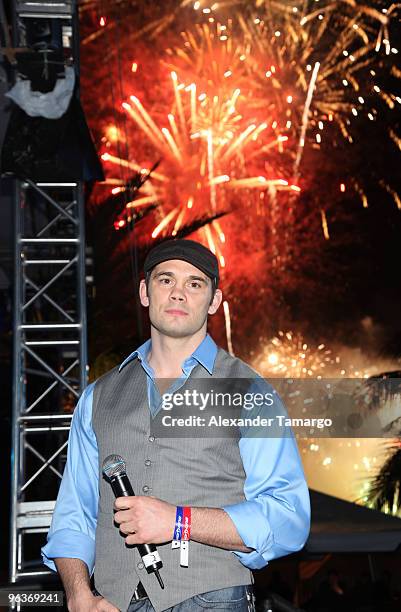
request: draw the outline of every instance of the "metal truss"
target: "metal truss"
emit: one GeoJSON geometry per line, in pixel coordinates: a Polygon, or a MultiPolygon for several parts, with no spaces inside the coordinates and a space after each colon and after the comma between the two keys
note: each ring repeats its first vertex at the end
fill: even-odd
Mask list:
{"type": "MultiPolygon", "coordinates": [[[[83,184],[78,182],[52,182],[52,176],[46,176],[46,182],[36,183],[26,178],[14,181],[15,238],[13,377],[12,455],[10,539],[10,581],[14,583],[21,579],[38,577],[51,573],[42,565],[40,550],[48,530],[65,463],[69,429],[76,400],[85,387],[87,369],[85,258],[85,237],[83,184]]],[[[79,43],[76,0],[39,0],[29,1],[13,0],[13,42],[15,51],[28,46],[27,31],[46,32],[49,24],[56,21],[62,41],[62,57],[79,71],[79,43]]]]}
{"type": "Polygon", "coordinates": [[[86,310],[84,204],[82,185],[78,183],[36,183],[15,181],[15,321],[14,326],[13,451],[11,509],[11,537],[10,580],[15,583],[19,578],[37,576],[49,573],[40,563],[39,548],[50,525],[51,516],[64,467],[68,434],[74,406],[86,383],[87,350],[86,345],[86,310]],[[26,545],[27,537],[36,535],[37,543],[26,545]],[[37,550],[32,559],[28,558],[30,549],[37,550]]]}

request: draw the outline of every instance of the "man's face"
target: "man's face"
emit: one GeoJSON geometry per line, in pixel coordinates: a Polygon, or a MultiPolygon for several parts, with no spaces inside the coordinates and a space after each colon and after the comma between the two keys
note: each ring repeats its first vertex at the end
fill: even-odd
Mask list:
{"type": "Polygon", "coordinates": [[[208,314],[214,314],[220,305],[222,297],[221,291],[217,289],[212,301],[212,282],[210,278],[190,263],[180,260],[171,260],[158,264],[151,272],[148,289],[146,287],[145,281],[141,281],[140,290],[141,305],[149,307],[149,315],[152,326],[164,335],[177,338],[186,337],[193,335],[206,326],[208,314]]]}

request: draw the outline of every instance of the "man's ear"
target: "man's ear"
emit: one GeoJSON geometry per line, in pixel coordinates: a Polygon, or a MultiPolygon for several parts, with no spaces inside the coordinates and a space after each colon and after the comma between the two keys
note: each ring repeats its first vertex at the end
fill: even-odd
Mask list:
{"type": "Polygon", "coordinates": [[[222,301],[223,295],[222,297],[222,292],[220,289],[216,289],[213,299],[210,305],[208,310],[208,314],[214,314],[218,309],[222,301]]]}
{"type": "Polygon", "coordinates": [[[141,280],[140,283],[139,289],[139,293],[140,299],[142,306],[147,307],[149,307],[149,301],[146,284],[145,280],[141,280]]]}

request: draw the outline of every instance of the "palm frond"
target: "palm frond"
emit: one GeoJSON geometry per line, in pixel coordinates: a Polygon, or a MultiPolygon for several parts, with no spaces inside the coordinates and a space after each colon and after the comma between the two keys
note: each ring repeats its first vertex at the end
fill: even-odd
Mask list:
{"type": "Polygon", "coordinates": [[[376,410],[383,406],[384,403],[393,399],[401,396],[401,371],[400,370],[385,372],[369,377],[364,384],[364,398],[368,392],[369,400],[368,404],[371,410],[376,410]]]}
{"type": "Polygon", "coordinates": [[[367,496],[367,504],[377,510],[389,512],[393,514],[401,514],[401,497],[400,493],[401,487],[401,438],[388,446],[389,455],[385,462],[371,483],[370,489],[367,496]]]}

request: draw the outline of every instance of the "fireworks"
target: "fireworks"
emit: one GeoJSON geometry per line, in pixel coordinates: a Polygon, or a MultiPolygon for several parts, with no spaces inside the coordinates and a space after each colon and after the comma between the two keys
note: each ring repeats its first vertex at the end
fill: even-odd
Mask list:
{"type": "MultiPolygon", "coordinates": [[[[401,149],[397,121],[382,123],[383,108],[389,112],[398,108],[401,98],[392,92],[401,74],[393,64],[397,51],[389,37],[397,17],[398,5],[372,7],[349,0],[338,3],[326,1],[261,2],[225,1],[218,3],[177,1],[132,13],[128,2],[122,0],[105,15],[105,26],[99,30],[107,36],[120,12],[121,56],[107,66],[112,91],[94,99],[101,109],[114,104],[114,110],[102,124],[102,155],[111,188],[123,190],[131,171],[148,176],[150,167],[159,164],[136,194],[127,193],[126,210],[114,219],[116,229],[135,231],[139,243],[147,248],[151,241],[179,235],[201,218],[214,219],[195,235],[216,253],[224,268],[223,287],[244,253],[251,259],[247,264],[255,278],[275,275],[274,282],[291,291],[301,275],[299,261],[309,258],[308,265],[327,271],[322,254],[337,238],[334,223],[342,222],[351,209],[346,207],[356,193],[365,210],[369,205],[369,188],[383,187],[383,194],[401,208],[397,187],[385,177],[375,175],[374,160],[368,159],[369,151],[355,150],[359,135],[368,142],[367,129],[384,125],[390,146],[401,149]],[[153,206],[149,215],[137,216],[141,209],[153,206]],[[358,172],[369,163],[369,172],[358,172]],[[361,153],[367,157],[355,163],[361,153]],[[141,225],[129,222],[141,218],[141,225]]],[[[236,318],[236,305],[229,293],[233,322],[236,318]]],[[[110,39],[112,49],[120,42],[110,39]]],[[[89,11],[90,1],[82,5],[89,11]]],[[[233,324],[234,348],[236,330],[233,324]]]]}
{"type": "MultiPolygon", "coordinates": [[[[255,88],[264,93],[265,100],[273,101],[279,126],[293,141],[297,140],[297,147],[293,149],[295,177],[298,173],[304,149],[307,145],[319,148],[326,132],[328,138],[333,138],[332,123],[337,125],[343,137],[351,143],[354,141],[353,122],[360,116],[372,120],[376,119],[380,100],[391,109],[401,102],[398,96],[381,88],[378,83],[377,71],[384,64],[383,55],[397,54],[398,50],[390,45],[388,28],[399,4],[380,11],[368,6],[346,1],[340,3],[334,2],[296,2],[291,6],[286,2],[273,2],[265,3],[266,14],[261,18],[249,19],[239,18],[239,22],[249,41],[250,51],[247,63],[255,83],[255,88]],[[291,100],[287,107],[283,104],[283,99],[291,100]],[[270,66],[266,66],[266,58],[269,58],[270,66]]],[[[366,207],[366,196],[361,187],[351,182],[366,207]]]]}
{"type": "Polygon", "coordinates": [[[337,368],[340,361],[339,357],[333,355],[331,350],[327,348],[324,344],[320,344],[314,351],[305,341],[300,334],[297,334],[290,331],[285,332],[279,331],[277,336],[271,339],[263,349],[262,353],[257,359],[256,367],[266,376],[276,376],[300,378],[328,376],[333,368],[337,368]]]}
{"type": "Polygon", "coordinates": [[[289,331],[279,331],[275,337],[265,342],[261,341],[263,347],[261,352],[254,358],[253,366],[266,377],[301,378],[347,378],[366,379],[380,371],[393,368],[394,364],[390,361],[375,361],[374,365],[368,365],[362,355],[355,351],[341,349],[336,352],[323,343],[314,346],[307,342],[300,333],[289,331]]]}
{"type": "MultiPolygon", "coordinates": [[[[232,210],[234,201],[237,209],[255,205],[261,198],[269,213],[275,256],[285,257],[277,236],[280,223],[287,226],[285,241],[290,241],[293,204],[284,196],[277,202],[277,190],[288,190],[295,196],[307,173],[309,191],[313,192],[313,169],[303,163],[304,151],[328,151],[336,138],[335,125],[343,138],[352,144],[357,136],[352,124],[362,119],[377,121],[381,103],[393,110],[401,103],[401,98],[383,87],[378,76],[387,58],[399,52],[389,40],[389,28],[399,6],[395,4],[381,10],[344,0],[340,10],[336,2],[257,2],[253,3],[227,2],[215,4],[181,2],[181,11],[193,11],[193,16],[202,21],[182,31],[182,42],[167,48],[161,61],[169,70],[169,83],[165,98],[170,107],[166,109],[162,126],[134,95],[122,105],[154,150],[154,160],[161,158],[161,171],[157,177],[155,172],[137,197],[144,202],[151,197],[160,205],[159,218],[152,231],[152,237],[174,236],[188,219],[202,211],[232,210]],[[246,191],[247,197],[237,196],[240,190],[246,191]],[[249,190],[257,190],[258,194],[249,195],[249,190]]],[[[359,178],[349,177],[347,186],[357,194],[365,208],[369,205],[366,187],[359,178]]],[[[326,211],[318,206],[323,237],[328,241],[331,236],[326,211]]],[[[393,186],[382,180],[380,184],[400,208],[400,197],[393,186]]],[[[113,163],[133,163],[108,152],[103,159],[113,163]]],[[[168,15],[153,22],[157,28],[169,26],[170,20],[168,15]]],[[[399,149],[399,136],[392,127],[387,134],[399,149]]],[[[211,225],[212,242],[216,251],[216,227],[211,225]]],[[[117,219],[116,228],[122,227],[127,219],[123,216],[117,219]]],[[[130,71],[136,74],[139,63],[134,61],[130,71]]],[[[391,73],[396,80],[401,76],[395,68],[391,73]]],[[[141,168],[143,164],[135,162],[131,167],[141,168]]],[[[150,22],[145,31],[153,31],[150,22]]]]}
{"type": "MultiPolygon", "coordinates": [[[[160,162],[135,197],[128,200],[127,209],[114,220],[116,229],[128,228],[138,209],[152,204],[155,208],[140,232],[142,241],[178,236],[180,230],[202,216],[215,219],[198,231],[198,237],[216,253],[223,268],[236,265],[247,243],[258,241],[255,251],[255,263],[249,262],[256,278],[262,267],[293,284],[298,258],[307,256],[299,235],[308,233],[308,242],[320,246],[336,237],[332,224],[339,214],[341,198],[349,200],[355,192],[366,209],[369,204],[367,181],[380,185],[400,208],[398,190],[382,177],[377,181],[373,171],[365,176],[353,176],[354,149],[361,121],[380,123],[380,108],[397,109],[401,98],[386,89],[381,73],[391,71],[393,84],[401,74],[391,63],[398,50],[390,43],[389,28],[397,13],[396,4],[382,11],[352,1],[337,3],[324,1],[314,2],[224,2],[216,4],[181,2],[179,34],[172,35],[171,20],[158,12],[154,27],[166,29],[151,59],[136,48],[127,61],[124,93],[117,123],[105,126],[102,156],[111,182],[114,170],[125,168],[147,175],[152,164],[160,162]],[[126,138],[133,155],[126,159],[117,148],[126,138]],[[216,215],[234,213],[217,221],[216,215]]],[[[398,126],[394,123],[389,131],[390,141],[399,150],[398,126]]],[[[153,32],[151,20],[137,31],[153,32]]],[[[315,248],[316,261],[320,258],[319,248],[315,248]]]]}
{"type": "MultiPolygon", "coordinates": [[[[216,37],[217,44],[222,50],[221,60],[210,63],[212,73],[200,72],[201,85],[196,81],[183,81],[175,70],[170,71],[170,87],[172,106],[164,120],[165,125],[161,128],[135,95],[130,95],[130,101],[122,104],[125,111],[139,128],[161,160],[159,172],[152,172],[150,178],[142,187],[135,205],[146,204],[152,200],[160,205],[161,218],[154,227],[151,236],[156,239],[160,234],[175,236],[184,223],[194,215],[206,212],[213,214],[230,210],[245,202],[237,195],[241,192],[247,193],[249,207],[249,191],[268,192],[273,196],[279,191],[290,191],[295,194],[299,193],[299,187],[273,169],[280,166],[276,159],[283,153],[283,143],[288,138],[273,131],[271,121],[267,122],[267,115],[258,116],[246,109],[250,90],[240,91],[238,80],[231,84],[224,60],[241,62],[238,48],[233,54],[230,41],[223,43],[216,37]],[[270,167],[266,169],[265,156],[268,151],[270,155],[270,167]]],[[[224,268],[224,257],[221,251],[225,235],[217,221],[213,221],[210,227],[204,228],[204,237],[213,252],[217,252],[224,268]]],[[[213,35],[211,29],[206,26],[199,29],[200,41],[191,35],[192,50],[200,51],[197,45],[203,43],[214,58],[213,35]]],[[[101,157],[104,161],[144,173],[149,171],[140,163],[125,160],[107,152],[101,157]]],[[[117,229],[125,225],[126,212],[116,222],[117,229]]],[[[181,53],[179,59],[190,64],[189,55],[181,53]]],[[[116,130],[109,128],[109,133],[114,135],[116,130]]],[[[127,206],[131,209],[134,203],[130,202],[127,206]]],[[[204,66],[208,66],[210,62],[203,61],[204,66]]]]}
{"type": "MultiPolygon", "coordinates": [[[[329,438],[312,436],[306,439],[300,438],[298,444],[310,487],[338,497],[367,504],[371,478],[376,474],[385,457],[382,438],[329,438]],[[345,479],[344,472],[348,475],[345,479]]],[[[301,334],[280,331],[276,336],[266,343],[262,350],[253,361],[253,367],[265,377],[273,378],[272,383],[275,387],[274,378],[281,377],[287,379],[325,379],[356,378],[366,379],[374,374],[398,367],[393,362],[374,360],[374,366],[360,354],[343,349],[333,351],[323,343],[316,346],[308,344],[301,334]]],[[[389,400],[385,399],[375,408],[380,414],[380,422],[385,426],[394,416],[387,416],[393,407],[389,400]]],[[[396,414],[399,415],[399,399],[396,414]]],[[[394,512],[394,508],[387,509],[394,512]]]]}

